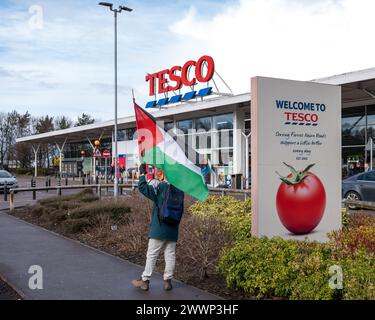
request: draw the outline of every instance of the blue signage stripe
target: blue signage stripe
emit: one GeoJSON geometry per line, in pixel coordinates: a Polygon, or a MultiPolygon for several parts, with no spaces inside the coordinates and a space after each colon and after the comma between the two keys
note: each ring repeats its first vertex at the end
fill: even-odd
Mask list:
{"type": "Polygon", "coordinates": [[[174,95],[176,96],[171,97],[169,103],[176,103],[181,101],[182,97],[182,95],[180,94],[178,95],[174,95]]]}
{"type": "Polygon", "coordinates": [[[169,98],[163,98],[159,100],[156,105],[159,106],[163,106],[167,104],[168,104],[169,98]]]}
{"type": "Polygon", "coordinates": [[[212,87],[209,87],[202,89],[198,92],[197,97],[202,97],[210,95],[212,92],[213,87],[212,89],[212,87]]]}
{"type": "Polygon", "coordinates": [[[147,101],[145,108],[152,108],[156,106],[156,101],[149,101],[148,103],[147,101]]]}
{"type": "Polygon", "coordinates": [[[187,93],[183,96],[182,100],[190,100],[194,98],[195,98],[196,94],[196,91],[192,91],[187,93]]]}

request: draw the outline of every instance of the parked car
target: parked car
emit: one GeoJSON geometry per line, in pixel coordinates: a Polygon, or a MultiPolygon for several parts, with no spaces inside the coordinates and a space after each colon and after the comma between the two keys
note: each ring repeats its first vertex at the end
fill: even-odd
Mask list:
{"type": "Polygon", "coordinates": [[[354,175],[342,181],[342,195],[344,199],[355,201],[364,201],[375,202],[375,169],[374,171],[370,171],[354,175]]]}
{"type": "Polygon", "coordinates": [[[0,170],[0,193],[3,193],[4,191],[4,187],[5,183],[6,185],[7,190],[11,189],[18,188],[18,182],[15,176],[12,175],[12,174],[5,170],[0,170]]]}

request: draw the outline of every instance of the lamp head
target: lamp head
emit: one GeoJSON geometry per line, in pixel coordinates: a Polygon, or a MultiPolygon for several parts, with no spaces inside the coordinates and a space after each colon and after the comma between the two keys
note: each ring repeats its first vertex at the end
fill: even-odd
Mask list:
{"type": "Polygon", "coordinates": [[[113,4],[108,2],[100,2],[99,5],[109,7],[112,11],[113,5],[113,4]]]}
{"type": "Polygon", "coordinates": [[[134,10],[130,8],[125,6],[120,6],[119,9],[122,10],[126,11],[131,12],[134,10]]]}

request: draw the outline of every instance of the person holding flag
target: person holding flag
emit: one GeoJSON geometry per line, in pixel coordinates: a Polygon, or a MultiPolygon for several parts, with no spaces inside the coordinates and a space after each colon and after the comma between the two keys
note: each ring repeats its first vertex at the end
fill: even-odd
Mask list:
{"type": "Polygon", "coordinates": [[[149,287],[150,280],[160,251],[164,248],[165,267],[164,276],[164,290],[171,290],[176,257],[175,252],[178,237],[179,225],[184,209],[184,192],[203,202],[208,197],[208,189],[206,185],[200,168],[191,159],[199,159],[199,155],[194,151],[188,149],[191,160],[185,154],[186,146],[182,146],[161,128],[157,124],[153,116],[134,103],[138,139],[139,155],[142,163],[139,169],[140,176],[138,186],[140,192],[153,202],[152,216],[149,233],[149,239],[145,269],[140,279],[131,281],[134,287],[147,291],[149,287]],[[155,187],[148,184],[145,176],[146,172],[146,164],[156,167],[164,173],[164,180],[155,187]]]}

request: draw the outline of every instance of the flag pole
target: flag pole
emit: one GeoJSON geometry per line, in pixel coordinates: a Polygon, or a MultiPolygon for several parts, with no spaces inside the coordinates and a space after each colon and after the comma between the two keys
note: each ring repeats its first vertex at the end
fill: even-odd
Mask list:
{"type": "Polygon", "coordinates": [[[132,92],[133,102],[135,102],[135,99],[134,90],[132,87],[132,92]]]}

